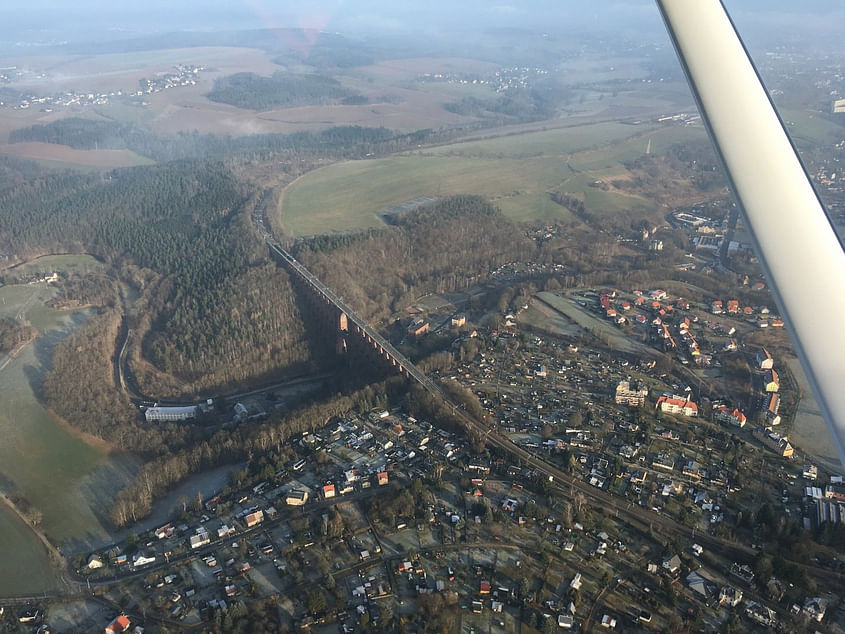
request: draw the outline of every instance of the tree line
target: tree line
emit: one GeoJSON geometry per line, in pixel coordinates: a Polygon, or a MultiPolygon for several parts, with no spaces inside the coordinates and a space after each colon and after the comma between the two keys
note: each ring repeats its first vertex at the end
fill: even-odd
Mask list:
{"type": "Polygon", "coordinates": [[[0,319],[0,354],[5,354],[13,350],[19,345],[30,341],[37,336],[37,332],[32,326],[20,323],[12,319],[0,319]]]}
{"type": "Polygon", "coordinates": [[[381,127],[337,126],[318,131],[306,131],[287,134],[261,134],[236,137],[182,131],[174,135],[161,136],[142,126],[118,122],[69,117],[46,124],[37,124],[10,132],[10,143],[33,141],[65,145],[78,149],[128,149],[159,162],[187,159],[226,159],[234,157],[300,161],[311,158],[334,159],[352,158],[398,151],[418,145],[433,136],[442,134],[427,129],[404,133],[381,127]]]}

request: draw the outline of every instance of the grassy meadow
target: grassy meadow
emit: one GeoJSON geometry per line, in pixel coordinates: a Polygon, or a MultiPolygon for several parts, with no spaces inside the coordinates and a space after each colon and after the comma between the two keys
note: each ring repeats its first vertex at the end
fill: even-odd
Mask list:
{"type": "MultiPolygon", "coordinates": [[[[24,347],[15,357],[5,356],[0,363],[0,435],[4,439],[0,446],[0,487],[21,496],[42,513],[42,529],[54,543],[69,545],[105,539],[109,536],[104,521],[109,501],[131,474],[135,462],[116,457],[101,443],[91,443],[64,425],[45,409],[39,397],[42,378],[48,369],[53,347],[87,318],[88,310],[54,311],[43,304],[55,291],[44,283],[29,285],[11,285],[0,287],[0,317],[20,320],[33,326],[41,333],[38,338],[24,347]]],[[[89,256],[50,256],[56,261],[34,262],[27,266],[53,265],[52,269],[102,266],[89,256]]],[[[16,543],[21,540],[10,521],[0,518],[0,529],[8,530],[9,534],[0,530],[0,553],[6,548],[6,543],[16,543]]],[[[15,548],[20,553],[28,552],[34,566],[40,551],[33,549],[15,548]]]]}
{"type": "Polygon", "coordinates": [[[35,594],[51,590],[55,587],[50,561],[44,547],[32,533],[28,526],[4,504],[0,506],[0,557],[3,561],[2,572],[0,576],[0,596],[11,596],[25,594],[35,594]]]}
{"type": "Polygon", "coordinates": [[[279,210],[282,226],[295,236],[358,230],[383,225],[380,213],[404,202],[428,196],[445,196],[459,194],[480,194],[495,202],[507,217],[517,221],[576,221],[568,210],[550,200],[549,191],[566,191],[584,201],[588,211],[596,215],[633,211],[655,211],[655,204],[641,197],[591,187],[596,180],[625,179],[628,172],[622,163],[645,154],[651,140],[651,152],[660,153],[675,143],[706,137],[703,129],[697,127],[638,125],[609,122],[531,132],[524,134],[450,144],[436,148],[373,160],[338,163],[308,173],[290,185],[281,200],[279,210]]]}

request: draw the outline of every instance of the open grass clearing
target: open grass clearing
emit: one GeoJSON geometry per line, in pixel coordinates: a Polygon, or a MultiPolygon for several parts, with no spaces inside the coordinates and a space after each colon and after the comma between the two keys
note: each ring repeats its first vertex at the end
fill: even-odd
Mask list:
{"type": "Polygon", "coordinates": [[[512,136],[507,136],[442,146],[426,151],[434,155],[445,156],[485,157],[520,157],[546,155],[562,157],[617,142],[632,137],[639,137],[655,128],[652,124],[631,125],[618,122],[604,122],[570,127],[555,128],[512,136]]]}
{"type": "Polygon", "coordinates": [[[0,154],[38,161],[48,167],[65,167],[83,169],[110,169],[152,164],[153,161],[127,149],[105,149],[91,150],[75,149],[68,146],[50,143],[36,142],[23,142],[11,144],[0,145],[0,154]]]}
{"type": "Polygon", "coordinates": [[[649,151],[653,154],[660,154],[665,152],[673,145],[690,141],[707,140],[706,132],[702,126],[667,125],[650,129],[638,126],[644,133],[635,136],[631,136],[617,143],[600,148],[588,150],[577,154],[568,160],[574,169],[581,171],[589,171],[619,167],[621,163],[633,160],[640,157],[649,151]]]}
{"type": "Polygon", "coordinates": [[[845,134],[845,125],[839,125],[816,113],[801,110],[785,109],[780,112],[782,118],[790,135],[799,143],[803,142],[815,146],[830,144],[841,140],[845,134]]]}
{"type": "Polygon", "coordinates": [[[379,213],[398,204],[427,196],[440,197],[459,194],[483,194],[501,206],[505,214],[517,220],[526,220],[538,217],[553,217],[565,221],[571,218],[569,212],[548,200],[546,192],[549,185],[560,182],[566,175],[566,166],[559,161],[540,158],[525,159],[444,157],[405,155],[370,161],[355,161],[336,164],[315,171],[298,180],[286,190],[282,202],[282,222],[286,230],[296,235],[308,235],[339,231],[357,230],[383,225],[379,213]]]}
{"type": "Polygon", "coordinates": [[[633,212],[649,214],[658,211],[658,205],[642,197],[623,192],[594,187],[595,181],[627,180],[631,175],[622,163],[651,152],[663,152],[673,144],[704,137],[704,130],[699,127],[638,125],[609,122],[528,132],[524,134],[463,142],[369,161],[353,161],[331,165],[307,174],[289,186],[282,197],[279,213],[285,230],[297,236],[359,230],[384,225],[379,213],[397,205],[427,196],[438,197],[460,194],[480,194],[497,204],[506,216],[517,221],[576,222],[569,211],[549,199],[549,192],[556,190],[564,191],[584,201],[588,211],[596,215],[633,212]]]}
{"type": "Polygon", "coordinates": [[[2,571],[0,575],[0,596],[9,596],[35,594],[51,590],[55,587],[54,574],[45,548],[32,531],[15,513],[4,504],[0,504],[0,561],[2,561],[2,571]]]}
{"type": "Polygon", "coordinates": [[[86,318],[88,311],[54,311],[43,304],[55,291],[44,283],[25,286],[7,286],[0,288],[0,316],[29,320],[43,335],[23,348],[16,358],[6,358],[0,370],[0,435],[4,440],[0,445],[0,482],[5,490],[14,490],[41,512],[44,532],[56,543],[77,544],[109,537],[105,520],[111,498],[128,480],[136,466],[133,458],[110,456],[102,445],[93,445],[64,425],[45,409],[39,398],[40,387],[55,345],[86,318]]]}
{"type": "Polygon", "coordinates": [[[52,272],[68,274],[73,273],[80,273],[84,274],[103,271],[104,267],[102,263],[92,256],[87,254],[60,254],[42,256],[10,268],[8,271],[17,274],[46,274],[52,272]]]}

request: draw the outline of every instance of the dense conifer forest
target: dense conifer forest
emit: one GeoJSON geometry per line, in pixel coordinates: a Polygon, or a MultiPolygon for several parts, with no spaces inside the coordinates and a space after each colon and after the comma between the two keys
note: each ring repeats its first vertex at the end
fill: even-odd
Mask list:
{"type": "Polygon", "coordinates": [[[354,91],[344,87],[335,79],[321,75],[304,75],[279,71],[268,77],[261,76],[247,72],[236,73],[216,80],[213,89],[206,96],[211,100],[247,109],[262,110],[331,103],[355,95],[354,91]]]}

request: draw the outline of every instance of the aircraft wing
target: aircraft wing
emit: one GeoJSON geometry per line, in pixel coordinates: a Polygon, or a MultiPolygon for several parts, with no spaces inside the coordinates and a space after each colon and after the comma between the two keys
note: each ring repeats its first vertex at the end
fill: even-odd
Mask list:
{"type": "Polygon", "coordinates": [[[708,131],[728,175],[736,200],[755,243],[758,255],[828,427],[840,461],[845,465],[845,330],[838,322],[845,317],[845,254],[825,210],[729,16],[719,0],[656,0],[708,131]]]}

